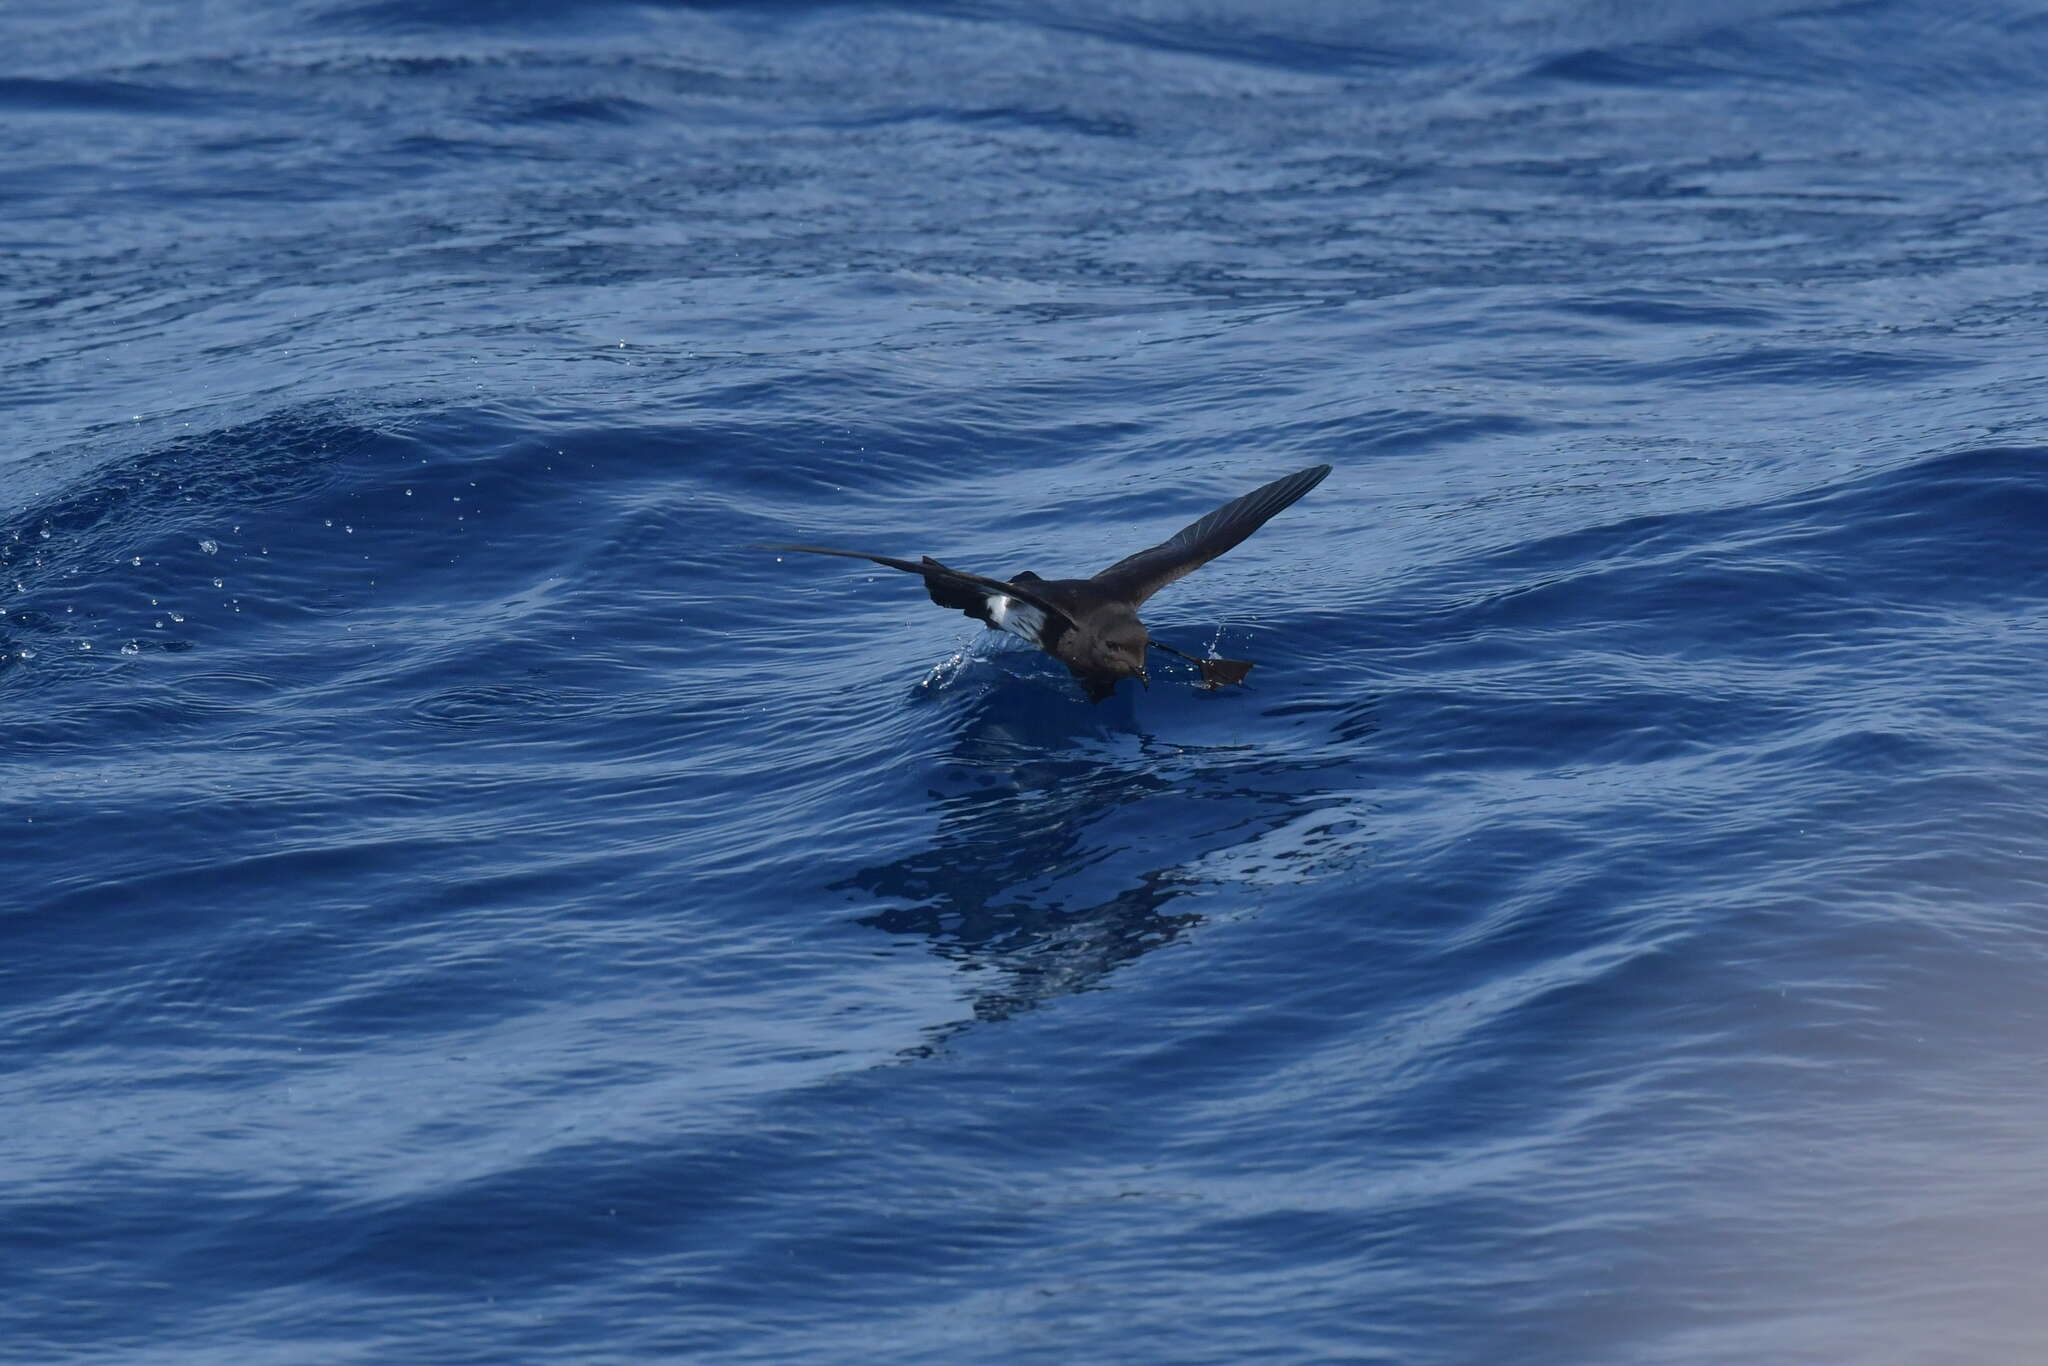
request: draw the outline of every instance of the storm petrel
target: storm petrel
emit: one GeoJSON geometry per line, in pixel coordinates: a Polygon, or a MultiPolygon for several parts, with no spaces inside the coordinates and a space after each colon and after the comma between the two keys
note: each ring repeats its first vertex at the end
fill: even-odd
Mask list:
{"type": "Polygon", "coordinates": [[[1241,682],[1252,665],[1243,661],[1196,658],[1151,639],[1136,610],[1156,592],[1238,545],[1266,522],[1319,484],[1332,470],[1326,463],[1277,479],[1216,509],[1163,542],[1124,558],[1090,578],[1046,580],[1027,570],[1006,581],[954,569],[926,556],[917,562],[869,553],[804,545],[765,546],[761,548],[858,558],[923,577],[932,601],[1031,642],[1067,666],[1095,703],[1110,697],[1120,679],[1134,677],[1149,687],[1146,659],[1148,645],[1196,664],[1208,686],[1241,682]]]}

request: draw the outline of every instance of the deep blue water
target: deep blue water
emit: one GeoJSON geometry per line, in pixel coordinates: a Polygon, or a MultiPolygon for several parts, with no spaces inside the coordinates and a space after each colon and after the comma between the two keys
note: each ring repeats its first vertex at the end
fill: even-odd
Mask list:
{"type": "Polygon", "coordinates": [[[0,1215],[0,1360],[43,1363],[1024,1362],[1977,1366],[2048,1353],[2048,419],[2048,7],[2018,3],[1010,3],[541,4],[526,0],[15,0],[0,19],[0,1215]],[[1326,460],[1336,473],[1257,536],[1147,607],[1161,638],[1258,662],[1243,691],[1164,682],[1092,707],[1058,665],[933,608],[907,576],[748,546],[805,539],[1008,572],[1089,573],[1270,477],[1326,460]]]}

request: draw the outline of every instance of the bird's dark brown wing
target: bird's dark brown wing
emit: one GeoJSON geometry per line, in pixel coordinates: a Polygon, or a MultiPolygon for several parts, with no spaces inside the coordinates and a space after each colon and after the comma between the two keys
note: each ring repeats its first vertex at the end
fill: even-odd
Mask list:
{"type": "Polygon", "coordinates": [[[765,545],[758,549],[809,553],[862,559],[923,577],[932,600],[940,606],[952,608],[1049,650],[1055,639],[1074,625],[1068,614],[1029,587],[951,568],[927,556],[916,562],[870,553],[803,545],[765,545]]]}
{"type": "Polygon", "coordinates": [[[1309,492],[1332,471],[1326,463],[1277,479],[1219,508],[1190,525],[1165,542],[1133,554],[1095,575],[1094,582],[1135,607],[1164,587],[1241,543],[1265,522],[1309,492]]]}

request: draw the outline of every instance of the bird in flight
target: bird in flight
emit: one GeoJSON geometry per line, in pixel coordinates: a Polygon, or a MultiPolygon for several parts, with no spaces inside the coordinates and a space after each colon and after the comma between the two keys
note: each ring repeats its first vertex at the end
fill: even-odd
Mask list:
{"type": "Polygon", "coordinates": [[[1136,610],[1156,592],[1231,549],[1320,483],[1332,469],[1325,463],[1279,478],[1216,509],[1162,543],[1128,556],[1089,578],[1046,580],[1027,570],[1006,581],[955,569],[926,556],[916,562],[870,553],[805,545],[778,545],[759,548],[862,559],[923,577],[932,601],[1026,640],[1065,664],[1095,703],[1110,697],[1121,679],[1134,677],[1148,687],[1147,648],[1157,648],[1196,665],[1209,687],[1242,682],[1252,665],[1244,661],[1198,658],[1151,639],[1136,610]]]}

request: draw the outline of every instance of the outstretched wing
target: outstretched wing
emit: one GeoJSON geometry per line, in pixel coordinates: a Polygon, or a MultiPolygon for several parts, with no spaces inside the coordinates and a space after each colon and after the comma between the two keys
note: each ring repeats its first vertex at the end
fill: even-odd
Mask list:
{"type": "Polygon", "coordinates": [[[1048,650],[1054,640],[1074,624],[1067,614],[1027,585],[990,578],[951,568],[927,556],[916,562],[863,552],[803,545],[768,545],[759,549],[798,552],[862,559],[923,577],[931,600],[943,607],[952,608],[1048,650]]]}
{"type": "Polygon", "coordinates": [[[1136,607],[1162,588],[1238,545],[1267,521],[1318,485],[1331,471],[1331,466],[1323,464],[1277,479],[1213,511],[1164,542],[1127,557],[1094,576],[1095,582],[1136,607]]]}

